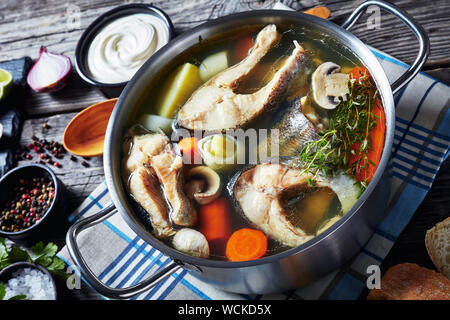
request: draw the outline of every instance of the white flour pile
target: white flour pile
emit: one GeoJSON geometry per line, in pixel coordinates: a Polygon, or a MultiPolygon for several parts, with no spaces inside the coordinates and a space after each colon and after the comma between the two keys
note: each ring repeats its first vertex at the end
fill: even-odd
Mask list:
{"type": "Polygon", "coordinates": [[[5,289],[6,293],[4,298],[5,300],[14,296],[21,295],[25,295],[27,300],[55,300],[54,287],[49,276],[40,271],[33,268],[23,268],[13,273],[11,278],[5,285],[5,289]]]}

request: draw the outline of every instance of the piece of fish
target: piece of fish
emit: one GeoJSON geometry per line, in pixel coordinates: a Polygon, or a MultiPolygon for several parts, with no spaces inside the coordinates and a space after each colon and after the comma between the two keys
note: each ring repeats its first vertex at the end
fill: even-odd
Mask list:
{"type": "Polygon", "coordinates": [[[259,159],[264,160],[267,158],[277,156],[295,156],[299,154],[307,142],[319,139],[319,136],[315,127],[302,112],[302,106],[308,97],[303,97],[303,98],[295,100],[289,108],[283,115],[280,120],[271,128],[271,133],[266,140],[260,142],[258,146],[258,153],[259,159]],[[275,139],[272,136],[272,130],[277,130],[274,135],[275,139]],[[273,154],[274,151],[279,153],[277,154],[273,154]],[[278,144],[275,146],[271,145],[273,144],[278,144]]]}
{"type": "MultiPolygon", "coordinates": [[[[311,174],[302,172],[301,168],[293,168],[286,164],[264,163],[255,166],[241,173],[237,179],[233,187],[233,194],[247,218],[267,235],[287,246],[293,247],[298,246],[314,237],[314,235],[307,233],[299,227],[295,226],[288,218],[283,201],[285,194],[294,192],[301,193],[309,188],[308,179],[313,178],[311,174]]],[[[354,180],[346,176],[339,174],[337,180],[324,178],[319,175],[316,179],[315,187],[327,187],[335,192],[341,204],[343,213],[350,209],[357,199],[359,190],[355,185],[354,180]]]]}
{"type": "Polygon", "coordinates": [[[268,51],[279,42],[281,36],[277,31],[275,25],[269,25],[260,31],[257,36],[255,45],[249,55],[239,63],[223,71],[209,80],[192,94],[188,100],[181,108],[177,116],[178,123],[185,128],[211,131],[231,129],[242,127],[259,117],[264,111],[276,107],[284,98],[289,88],[289,83],[299,70],[305,55],[305,50],[294,40],[295,48],[282,66],[265,86],[251,94],[237,94],[237,89],[268,51]]]}
{"type": "Polygon", "coordinates": [[[147,211],[150,216],[153,229],[153,234],[158,238],[165,238],[174,235],[176,231],[171,226],[169,218],[169,211],[157,177],[151,171],[151,170],[143,166],[138,166],[132,173],[129,179],[128,187],[130,192],[138,203],[147,211]]]}
{"type": "MultiPolygon", "coordinates": [[[[161,133],[156,133],[152,134],[147,134],[133,137],[132,146],[128,156],[125,160],[125,168],[130,172],[132,177],[134,172],[143,166],[147,168],[151,168],[163,189],[165,198],[170,206],[170,219],[174,224],[182,226],[191,226],[195,224],[197,220],[197,213],[193,205],[184,193],[182,173],[183,165],[182,157],[175,153],[169,140],[165,134],[161,133]]],[[[154,194],[148,193],[149,198],[154,194]]]]}

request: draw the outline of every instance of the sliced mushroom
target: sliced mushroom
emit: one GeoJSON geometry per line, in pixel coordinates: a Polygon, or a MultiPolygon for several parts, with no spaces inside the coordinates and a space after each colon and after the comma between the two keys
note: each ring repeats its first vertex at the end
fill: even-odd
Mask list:
{"type": "Polygon", "coordinates": [[[176,233],[173,239],[172,243],[175,249],[195,257],[208,258],[210,251],[208,242],[204,235],[198,231],[188,228],[183,228],[176,233]]]}
{"type": "Polygon", "coordinates": [[[210,168],[206,166],[198,166],[189,170],[186,179],[187,183],[185,185],[185,193],[190,199],[194,199],[197,203],[202,204],[207,204],[213,201],[218,198],[222,190],[222,186],[220,177],[215,171],[210,168]]]}
{"type": "Polygon", "coordinates": [[[348,91],[347,83],[349,79],[348,74],[339,73],[340,69],[340,66],[332,62],[325,62],[316,69],[312,76],[312,82],[313,96],[316,103],[321,107],[327,109],[335,109],[340,102],[340,97],[344,98],[348,91]]]}

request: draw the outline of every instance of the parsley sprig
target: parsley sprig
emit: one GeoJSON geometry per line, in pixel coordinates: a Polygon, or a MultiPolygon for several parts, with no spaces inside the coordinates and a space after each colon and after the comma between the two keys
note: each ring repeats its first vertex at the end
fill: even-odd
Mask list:
{"type": "Polygon", "coordinates": [[[0,238],[0,270],[13,263],[21,261],[26,261],[40,265],[45,268],[53,274],[64,278],[68,275],[64,271],[65,265],[64,261],[55,256],[58,250],[58,246],[51,242],[45,245],[41,242],[39,242],[30,248],[31,253],[14,245],[8,249],[3,238],[0,238]]]}

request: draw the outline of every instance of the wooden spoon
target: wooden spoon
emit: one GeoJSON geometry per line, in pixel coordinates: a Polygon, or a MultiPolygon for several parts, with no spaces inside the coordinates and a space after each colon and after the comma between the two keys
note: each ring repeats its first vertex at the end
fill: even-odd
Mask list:
{"type": "Polygon", "coordinates": [[[109,119],[115,105],[118,99],[115,98],[97,103],[83,110],[74,117],[67,126],[64,132],[63,139],[63,144],[66,150],[75,155],[86,157],[91,157],[103,155],[104,139],[109,119]]]}

